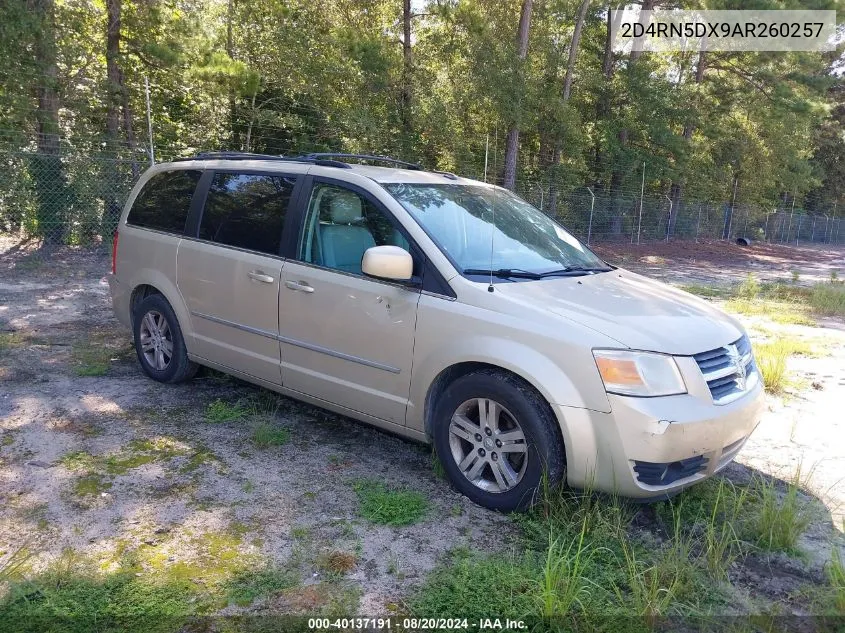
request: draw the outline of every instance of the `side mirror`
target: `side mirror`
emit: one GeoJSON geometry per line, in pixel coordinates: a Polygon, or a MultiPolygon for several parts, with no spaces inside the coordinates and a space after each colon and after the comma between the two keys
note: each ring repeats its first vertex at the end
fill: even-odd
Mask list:
{"type": "Polygon", "coordinates": [[[413,280],[413,259],[409,252],[400,247],[391,245],[383,245],[369,248],[365,252],[362,259],[362,271],[364,275],[380,279],[403,282],[409,282],[413,280]]]}

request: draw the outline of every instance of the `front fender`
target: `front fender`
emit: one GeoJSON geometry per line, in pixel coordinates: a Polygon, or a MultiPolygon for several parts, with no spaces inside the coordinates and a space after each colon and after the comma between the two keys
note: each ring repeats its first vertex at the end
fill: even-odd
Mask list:
{"type": "Polygon", "coordinates": [[[574,340],[536,328],[511,316],[492,312],[468,305],[422,295],[418,311],[413,371],[406,425],[418,431],[425,431],[425,404],[429,390],[442,372],[457,364],[469,362],[482,363],[502,368],[519,376],[534,387],[550,404],[609,412],[610,405],[592,355],[590,341],[578,340],[579,332],[574,329],[568,332],[574,340]]]}

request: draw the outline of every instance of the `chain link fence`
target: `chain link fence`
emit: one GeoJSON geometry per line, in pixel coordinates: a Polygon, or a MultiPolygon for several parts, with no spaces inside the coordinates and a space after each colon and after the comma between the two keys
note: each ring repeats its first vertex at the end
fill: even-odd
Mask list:
{"type": "MultiPolygon", "coordinates": [[[[591,244],[609,241],[639,244],[661,241],[710,239],[734,240],[738,238],[784,244],[841,245],[845,240],[845,228],[834,207],[825,213],[810,214],[799,208],[781,210],[727,201],[673,200],[667,195],[640,192],[611,194],[584,186],[561,188],[533,181],[520,181],[517,186],[518,194],[560,222],[581,239],[591,244]]],[[[63,244],[107,250],[124,202],[135,181],[150,162],[144,148],[114,152],[85,151],[63,146],[54,154],[5,149],[0,146],[0,234],[6,244],[25,241],[40,246],[63,244]]]]}

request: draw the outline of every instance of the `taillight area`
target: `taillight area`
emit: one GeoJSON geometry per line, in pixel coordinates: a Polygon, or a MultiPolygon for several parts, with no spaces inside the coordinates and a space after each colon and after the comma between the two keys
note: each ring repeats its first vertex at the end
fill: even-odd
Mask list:
{"type": "Polygon", "coordinates": [[[116,274],[116,265],[119,235],[118,231],[115,231],[113,238],[112,261],[112,274],[116,274]]]}

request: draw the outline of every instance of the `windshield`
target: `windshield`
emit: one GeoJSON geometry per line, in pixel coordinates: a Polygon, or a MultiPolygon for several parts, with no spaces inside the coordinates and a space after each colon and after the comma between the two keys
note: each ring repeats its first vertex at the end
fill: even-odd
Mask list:
{"type": "Polygon", "coordinates": [[[564,229],[540,211],[510,192],[489,186],[456,184],[421,184],[392,183],[383,185],[403,206],[466,274],[472,274],[476,271],[514,271],[539,274],[567,269],[608,270],[607,265],[564,229]]]}

